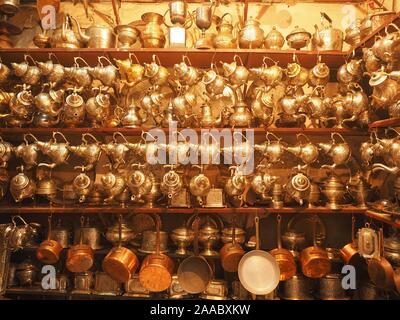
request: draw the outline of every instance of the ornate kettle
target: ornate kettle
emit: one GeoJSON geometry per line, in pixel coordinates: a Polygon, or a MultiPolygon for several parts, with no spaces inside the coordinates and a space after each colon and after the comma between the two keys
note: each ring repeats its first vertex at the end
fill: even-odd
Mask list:
{"type": "Polygon", "coordinates": [[[11,144],[8,142],[4,141],[2,137],[0,135],[0,168],[7,168],[8,164],[8,160],[9,161],[11,157],[13,152],[13,148],[11,144]]]}
{"type": "Polygon", "coordinates": [[[241,99],[239,99],[239,100],[234,106],[234,111],[229,117],[229,125],[232,127],[251,127],[252,119],[252,115],[246,103],[241,99]]]}
{"type": "Polygon", "coordinates": [[[330,17],[325,13],[321,11],[321,16],[322,30],[320,30],[318,26],[314,25],[316,31],[312,38],[312,50],[322,51],[325,50],[333,50],[342,51],[343,44],[343,40],[344,36],[342,31],[338,29],[334,29],[332,26],[332,21],[330,17]],[[328,26],[324,26],[323,21],[325,20],[329,23],[328,26]]]}
{"type": "Polygon", "coordinates": [[[174,169],[174,165],[164,165],[165,168],[169,167],[171,169],[163,175],[160,187],[161,192],[165,195],[170,199],[174,196],[180,192],[183,187],[183,181],[181,177],[174,169]]]}
{"type": "Polygon", "coordinates": [[[85,102],[83,98],[79,93],[83,91],[83,88],[73,87],[75,88],[69,88],[66,90],[71,92],[65,99],[65,101],[62,112],[62,120],[64,124],[68,127],[75,127],[82,124],[85,118],[85,102]]]}
{"type": "Polygon", "coordinates": [[[173,68],[174,72],[174,76],[178,79],[180,84],[187,86],[192,86],[198,83],[201,79],[203,73],[200,69],[193,67],[189,58],[185,55],[182,58],[182,62],[176,64],[175,63],[173,68]]]}
{"type": "Polygon", "coordinates": [[[64,75],[65,77],[64,67],[65,66],[61,65],[57,58],[53,53],[49,53],[49,60],[45,62],[41,62],[39,61],[38,60],[37,65],[41,72],[42,76],[44,76],[47,81],[53,86],[65,80],[64,75]],[[55,64],[51,58],[52,57],[56,58],[56,62],[55,64]]]}
{"type": "MultiPolygon", "coordinates": [[[[43,91],[34,97],[34,102],[36,107],[39,111],[52,117],[57,117],[62,110],[62,103],[64,99],[64,89],[55,90],[51,89],[49,92],[43,92],[43,91]]],[[[45,83],[42,88],[46,87],[45,83]]]]}
{"type": "Polygon", "coordinates": [[[218,49],[236,49],[238,44],[236,30],[232,22],[232,15],[229,13],[225,13],[221,18],[217,26],[217,33],[213,39],[214,47],[218,49]],[[230,17],[230,22],[225,18],[230,17]]]}
{"type": "Polygon", "coordinates": [[[137,202],[142,201],[151,193],[153,186],[153,178],[147,173],[140,169],[145,167],[145,165],[139,164],[131,164],[132,169],[136,167],[138,168],[129,172],[127,180],[127,185],[131,193],[131,200],[137,202]]]}
{"type": "Polygon", "coordinates": [[[322,191],[327,198],[328,202],[327,206],[332,210],[336,210],[340,209],[340,203],[342,200],[345,193],[345,187],[342,183],[339,177],[335,174],[333,170],[329,170],[328,173],[328,178],[325,180],[322,191]]]}
{"type": "Polygon", "coordinates": [[[66,77],[71,80],[79,87],[89,87],[92,83],[93,80],[89,72],[90,67],[84,59],[78,56],[79,57],[74,57],[74,62],[73,66],[69,67],[64,67],[64,72],[66,77]],[[83,62],[86,66],[81,67],[78,62],[79,61],[83,62]]]}
{"type": "Polygon", "coordinates": [[[318,148],[315,144],[313,144],[305,134],[301,133],[300,133],[296,135],[298,143],[295,146],[291,147],[289,146],[284,148],[286,150],[302,160],[305,165],[308,165],[316,161],[318,158],[319,153],[318,148]],[[304,142],[300,141],[300,137],[304,138],[304,142]]]}
{"type": "Polygon", "coordinates": [[[120,60],[115,59],[115,62],[120,75],[123,81],[127,82],[128,84],[132,86],[138,83],[143,80],[144,74],[144,68],[139,62],[136,56],[132,53],[130,53],[128,59],[120,60]],[[136,59],[136,63],[133,63],[132,58],[133,55],[136,59]]]}
{"type": "Polygon", "coordinates": [[[273,94],[261,87],[256,89],[256,97],[252,101],[250,106],[251,112],[254,118],[259,122],[261,126],[265,127],[269,127],[273,123],[274,119],[273,112],[275,104],[273,100],[273,94]]]}
{"type": "Polygon", "coordinates": [[[126,108],[124,113],[121,117],[121,124],[125,127],[130,128],[134,128],[141,127],[143,123],[147,122],[147,113],[145,112],[139,112],[143,110],[133,102],[127,107],[126,108]]]}
{"type": "Polygon", "coordinates": [[[104,56],[99,56],[98,59],[98,65],[95,67],[88,67],[88,71],[91,76],[95,79],[100,80],[104,86],[115,86],[116,82],[118,78],[118,71],[117,67],[114,66],[109,59],[104,56]],[[105,60],[108,64],[109,65],[104,66],[101,60],[105,60]]]}
{"type": "Polygon", "coordinates": [[[243,27],[239,29],[239,47],[247,49],[255,49],[259,48],[263,45],[264,35],[264,31],[260,26],[260,22],[250,17],[245,23],[243,27]]]}
{"type": "Polygon", "coordinates": [[[296,170],[289,179],[289,180],[285,185],[286,194],[290,197],[289,198],[294,200],[301,205],[303,205],[305,199],[309,198],[311,187],[311,183],[307,175],[301,172],[302,167],[299,165],[293,169],[296,170]]]}
{"type": "Polygon", "coordinates": [[[123,175],[118,173],[116,170],[112,170],[112,166],[109,162],[108,164],[104,165],[104,167],[109,167],[109,171],[103,175],[101,177],[101,181],[104,193],[105,193],[106,197],[103,202],[107,204],[113,201],[115,197],[117,197],[123,193],[126,187],[126,183],[125,179],[123,175]]]}
{"type": "Polygon", "coordinates": [[[222,110],[217,118],[216,119],[212,113],[212,109],[210,105],[208,104],[202,104],[201,107],[201,112],[199,122],[200,126],[205,128],[210,127],[220,127],[223,122],[223,113],[222,110]]]}
{"type": "Polygon", "coordinates": [[[30,198],[34,198],[36,191],[36,186],[35,182],[28,177],[24,172],[24,168],[25,167],[21,166],[17,168],[21,171],[17,175],[12,178],[10,182],[10,191],[16,203],[21,202],[25,199],[30,198]]]}
{"type": "Polygon", "coordinates": [[[35,107],[34,102],[34,98],[32,94],[30,89],[30,85],[22,84],[24,85],[16,85],[15,88],[23,88],[19,91],[13,96],[12,96],[9,102],[9,108],[12,115],[20,119],[29,119],[32,117],[35,107]]]}
{"type": "Polygon", "coordinates": [[[273,87],[280,84],[282,82],[283,76],[284,75],[283,70],[278,64],[278,62],[273,60],[267,56],[266,55],[263,59],[263,63],[262,67],[256,68],[252,68],[250,69],[250,73],[263,81],[267,87],[273,87]],[[272,66],[268,67],[266,60],[270,60],[274,63],[272,66]]]}
{"type": "Polygon", "coordinates": [[[270,132],[266,132],[266,141],[262,144],[255,144],[254,149],[263,155],[267,160],[269,164],[274,164],[280,162],[282,162],[282,157],[285,151],[285,146],[283,142],[282,144],[282,138],[277,137],[274,133],[270,132]],[[270,140],[269,136],[275,137],[275,141],[270,140]]]}
{"type": "Polygon", "coordinates": [[[37,62],[29,55],[24,55],[24,62],[20,63],[11,63],[11,65],[14,71],[14,74],[21,79],[21,82],[30,85],[34,85],[38,83],[40,79],[41,75],[41,72],[37,65],[37,62]],[[31,59],[34,64],[33,66],[29,65],[28,61],[27,60],[28,56],[31,59]]]}
{"type": "Polygon", "coordinates": [[[76,18],[71,16],[71,18],[75,23],[77,28],[80,41],[87,45],[88,48],[114,48],[116,39],[113,28],[109,26],[102,25],[94,23],[87,28],[84,33],[82,30],[80,25],[76,18]]]}
{"type": "Polygon", "coordinates": [[[94,186],[93,182],[90,178],[85,172],[85,170],[84,166],[76,166],[76,168],[80,168],[82,171],[80,174],[75,177],[72,184],[74,193],[79,197],[79,203],[82,203],[86,201],[87,197],[91,192],[94,186]]]}
{"type": "Polygon", "coordinates": [[[69,147],[69,143],[65,136],[60,132],[53,132],[52,138],[48,142],[36,141],[36,143],[41,152],[49,157],[53,162],[50,164],[45,163],[41,163],[37,166],[45,166],[51,168],[53,168],[61,164],[66,163],[70,155],[68,148],[69,147]],[[62,137],[65,141],[61,143],[56,140],[57,135],[62,137]]]}
{"type": "Polygon", "coordinates": [[[18,146],[17,147],[13,147],[13,149],[15,156],[22,159],[28,170],[35,166],[37,166],[37,162],[39,155],[39,150],[36,137],[29,133],[28,134],[24,134],[24,142],[18,146]],[[31,137],[35,140],[34,141],[33,143],[29,144],[28,139],[26,138],[31,137]]]}
{"type": "Polygon", "coordinates": [[[162,86],[167,84],[170,74],[167,68],[161,65],[161,62],[157,55],[154,54],[152,57],[152,62],[148,64],[149,63],[144,63],[144,75],[149,81],[153,86],[162,86]]]}
{"type": "Polygon", "coordinates": [[[72,146],[68,145],[67,147],[69,151],[84,159],[85,160],[84,169],[87,171],[92,170],[98,161],[101,155],[102,150],[101,149],[101,144],[94,136],[89,133],[84,133],[82,136],[82,143],[77,146],[72,146]],[[86,137],[90,137],[93,141],[93,143],[88,143],[86,137]]]}
{"type": "Polygon", "coordinates": [[[266,165],[264,164],[259,164],[256,169],[256,172],[251,181],[251,187],[254,192],[261,197],[262,200],[271,200],[271,198],[269,194],[272,189],[273,184],[279,179],[277,176],[273,176],[266,172],[265,171],[266,165]]]}
{"type": "Polygon", "coordinates": [[[56,30],[54,30],[50,40],[50,44],[52,48],[59,48],[76,49],[81,47],[81,44],[77,37],[75,33],[70,26],[71,22],[71,17],[68,15],[64,15],[62,23],[56,30]]]}
{"type": "Polygon", "coordinates": [[[206,197],[211,188],[211,183],[208,177],[203,173],[204,167],[203,165],[192,165],[192,167],[195,167],[200,169],[200,173],[199,174],[192,177],[189,183],[189,189],[192,195],[196,197],[197,201],[200,205],[204,205],[204,197],[206,197]]]}
{"type": "Polygon", "coordinates": [[[101,146],[102,150],[106,153],[110,160],[113,165],[113,169],[117,169],[120,165],[125,164],[125,159],[127,154],[130,150],[129,146],[130,144],[123,135],[122,133],[118,132],[114,132],[113,137],[113,141],[108,143],[101,146]],[[124,142],[121,143],[117,141],[117,136],[119,136],[123,138],[124,142]]]}
{"type": "Polygon", "coordinates": [[[86,101],[85,108],[86,113],[88,118],[91,122],[93,127],[101,127],[106,118],[107,120],[110,115],[111,104],[110,100],[110,96],[108,93],[104,93],[106,87],[100,87],[96,88],[92,88],[92,91],[99,92],[95,96],[90,98],[86,101]]]}
{"type": "Polygon", "coordinates": [[[224,189],[227,195],[236,199],[240,200],[241,204],[245,200],[244,198],[244,194],[246,191],[248,186],[248,182],[246,178],[240,171],[238,166],[231,166],[229,168],[231,175],[226,182],[224,186],[224,189]]]}
{"type": "Polygon", "coordinates": [[[351,149],[349,145],[339,133],[335,132],[331,134],[331,143],[319,143],[317,144],[322,151],[332,159],[333,163],[330,167],[333,169],[337,166],[346,164],[351,157],[351,149]],[[339,137],[341,140],[341,142],[337,142],[334,137],[339,137]]]}

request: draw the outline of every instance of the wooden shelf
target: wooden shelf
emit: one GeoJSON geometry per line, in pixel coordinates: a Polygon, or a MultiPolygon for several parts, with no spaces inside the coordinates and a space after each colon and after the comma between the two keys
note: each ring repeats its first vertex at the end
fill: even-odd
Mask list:
{"type": "Polygon", "coordinates": [[[187,55],[194,66],[202,68],[209,68],[212,62],[219,63],[219,61],[230,62],[236,54],[239,56],[247,67],[260,67],[263,63],[264,56],[267,56],[278,62],[282,67],[286,67],[287,63],[292,62],[294,53],[296,54],[300,62],[304,67],[311,68],[316,64],[318,53],[321,57],[321,61],[327,64],[331,69],[335,70],[344,63],[348,55],[348,52],[334,51],[328,51],[294,50],[240,49],[217,49],[205,50],[185,48],[181,49],[171,48],[161,48],[117,49],[113,48],[109,49],[94,49],[84,48],[74,49],[52,48],[14,48],[10,49],[0,49],[0,56],[3,63],[20,62],[24,60],[24,54],[28,54],[38,61],[48,61],[50,52],[54,53],[61,62],[66,66],[72,65],[75,56],[79,56],[85,59],[89,65],[94,66],[98,64],[97,57],[103,55],[107,57],[112,61],[115,59],[124,59],[128,58],[130,52],[134,53],[138,58],[141,63],[148,63],[152,61],[152,55],[155,54],[159,57],[162,65],[169,67],[182,61],[182,56],[187,55]]]}
{"type": "MultiPolygon", "coordinates": [[[[9,135],[31,133],[35,135],[47,135],[52,134],[55,130],[67,134],[74,134],[79,135],[88,132],[95,134],[113,135],[112,134],[117,131],[127,136],[140,136],[143,131],[149,131],[151,128],[0,128],[0,134],[9,135]]],[[[309,135],[328,135],[334,132],[337,132],[343,135],[350,136],[365,136],[369,133],[361,130],[342,128],[238,128],[234,129],[230,128],[191,128],[200,134],[202,130],[244,130],[248,129],[253,130],[255,134],[264,134],[268,131],[278,134],[290,134],[303,133],[309,135]]],[[[165,132],[169,132],[169,128],[156,128],[161,129],[165,132]]],[[[178,132],[186,128],[177,128],[178,132]]]]}
{"type": "Polygon", "coordinates": [[[388,119],[380,120],[376,121],[369,124],[369,129],[375,129],[389,127],[395,127],[400,126],[400,118],[390,118],[392,119],[388,119]]]}
{"type": "Polygon", "coordinates": [[[166,207],[156,208],[124,207],[126,208],[105,206],[85,207],[73,206],[67,207],[33,206],[20,207],[4,205],[0,207],[0,214],[49,214],[50,212],[54,214],[96,214],[100,213],[115,214],[142,214],[146,213],[167,214],[192,214],[196,213],[201,214],[209,214],[213,213],[220,214],[258,214],[262,215],[267,213],[298,214],[363,214],[366,210],[348,206],[338,210],[332,210],[324,207],[306,208],[286,208],[278,209],[258,207],[251,207],[233,208],[229,207],[223,208],[167,208],[166,207]]]}
{"type": "Polygon", "coordinates": [[[387,218],[387,217],[383,215],[378,213],[371,210],[367,210],[365,213],[365,216],[373,219],[384,223],[396,228],[400,228],[400,221],[392,220],[391,218],[387,218]]]}

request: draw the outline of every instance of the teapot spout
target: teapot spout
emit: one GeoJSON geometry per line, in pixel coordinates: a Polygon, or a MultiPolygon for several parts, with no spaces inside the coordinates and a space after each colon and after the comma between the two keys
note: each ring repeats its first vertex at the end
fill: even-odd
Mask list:
{"type": "Polygon", "coordinates": [[[394,174],[396,174],[398,173],[400,169],[397,167],[389,167],[383,164],[379,163],[376,163],[373,165],[372,172],[383,171],[394,174]]]}
{"type": "Polygon", "coordinates": [[[75,23],[78,33],[79,39],[81,42],[87,43],[89,41],[90,37],[83,32],[79,23],[75,17],[71,16],[70,15],[70,19],[75,23]]]}

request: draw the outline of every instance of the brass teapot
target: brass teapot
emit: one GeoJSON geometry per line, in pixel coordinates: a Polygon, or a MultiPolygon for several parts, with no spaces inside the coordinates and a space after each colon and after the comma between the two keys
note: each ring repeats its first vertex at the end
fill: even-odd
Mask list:
{"type": "Polygon", "coordinates": [[[199,120],[200,127],[206,128],[209,127],[220,127],[223,122],[223,113],[221,110],[219,115],[216,119],[215,117],[212,113],[212,109],[210,105],[208,104],[202,104],[201,107],[201,112],[199,120]]]}
{"type": "Polygon", "coordinates": [[[79,57],[74,57],[74,62],[73,66],[69,67],[64,67],[64,71],[66,78],[74,82],[77,86],[78,87],[83,87],[83,88],[92,86],[91,85],[93,80],[89,72],[90,67],[84,59],[78,56],[79,57]],[[78,62],[79,61],[83,62],[85,66],[80,66],[78,62]]]}
{"type": "MultiPolygon", "coordinates": [[[[43,91],[34,97],[34,102],[36,107],[39,111],[52,117],[57,117],[62,110],[62,103],[64,99],[64,89],[55,90],[51,89],[47,92],[43,92],[43,91]]],[[[44,84],[42,87],[44,89],[47,85],[44,84]]]]}
{"type": "Polygon", "coordinates": [[[333,51],[342,51],[343,45],[343,41],[344,35],[342,31],[338,29],[334,29],[332,26],[332,21],[330,17],[325,13],[321,11],[321,17],[322,29],[320,30],[318,26],[314,25],[316,31],[315,32],[312,38],[312,50],[322,51],[326,50],[333,51]],[[322,23],[325,21],[329,22],[327,26],[322,23]]]}
{"type": "Polygon", "coordinates": [[[275,26],[273,26],[271,31],[268,33],[264,39],[264,47],[267,49],[276,50],[280,50],[284,46],[285,40],[285,39],[281,33],[277,30],[275,26]]]}
{"type": "Polygon", "coordinates": [[[98,65],[95,67],[88,67],[88,71],[91,76],[95,79],[100,80],[103,85],[106,86],[111,86],[111,87],[115,86],[115,84],[118,78],[118,70],[116,66],[114,66],[110,60],[104,56],[99,56],[98,59],[98,65]],[[109,64],[105,65],[103,65],[103,60],[104,60],[109,64]]]}
{"type": "Polygon", "coordinates": [[[100,157],[102,152],[101,148],[101,144],[92,134],[88,133],[84,133],[82,136],[82,142],[79,146],[74,146],[68,145],[67,147],[69,151],[84,159],[84,170],[86,171],[93,170],[100,157]],[[88,143],[87,137],[92,139],[94,143],[88,143]]]}
{"type": "Polygon", "coordinates": [[[110,96],[108,93],[104,93],[105,89],[104,87],[96,87],[91,90],[98,93],[95,96],[88,99],[85,104],[85,110],[88,118],[91,122],[93,127],[99,127],[103,125],[105,119],[109,118],[111,111],[111,105],[110,96]]]}
{"type": "Polygon", "coordinates": [[[333,168],[340,165],[344,165],[350,160],[351,156],[351,149],[349,145],[339,133],[335,132],[331,134],[331,142],[327,143],[316,143],[322,151],[332,159],[333,163],[330,167],[333,168]],[[335,137],[339,137],[341,140],[341,142],[336,141],[335,137]]]}
{"type": "Polygon", "coordinates": [[[260,125],[267,128],[273,123],[274,119],[273,111],[275,104],[273,100],[273,94],[261,87],[256,89],[256,97],[252,101],[250,106],[251,112],[254,118],[258,121],[260,125]]]}
{"type": "Polygon", "coordinates": [[[133,86],[134,85],[138,83],[143,80],[144,74],[144,68],[139,62],[137,58],[133,53],[129,53],[129,58],[127,59],[121,60],[115,59],[115,62],[120,76],[122,80],[128,83],[133,86]],[[133,63],[132,58],[133,55],[136,59],[136,63],[133,63]]]}
{"type": "Polygon", "coordinates": [[[45,62],[41,62],[39,61],[38,60],[37,65],[41,72],[42,76],[44,76],[47,81],[48,82],[53,86],[65,80],[65,75],[64,66],[60,64],[60,63],[54,53],[49,53],[49,60],[45,62]],[[51,57],[55,57],[56,61],[56,63],[55,64],[51,58],[51,57]]]}
{"type": "Polygon", "coordinates": [[[302,172],[302,167],[299,165],[293,169],[295,170],[289,180],[285,185],[286,194],[287,194],[289,198],[295,200],[301,207],[304,203],[304,200],[308,199],[311,189],[311,184],[310,180],[306,174],[302,172]]]}
{"type": "Polygon", "coordinates": [[[124,111],[123,115],[121,115],[121,123],[124,127],[131,128],[137,128],[142,126],[142,124],[146,122],[148,117],[146,112],[143,112],[143,109],[136,105],[134,101],[132,101],[132,102],[129,106],[128,105],[124,111]]]}
{"type": "Polygon", "coordinates": [[[240,206],[244,203],[247,190],[249,185],[246,176],[242,174],[238,166],[230,166],[229,169],[231,175],[226,181],[224,186],[224,190],[227,196],[231,198],[231,202],[234,203],[239,202],[240,206]]]}
{"type": "Polygon", "coordinates": [[[13,146],[13,151],[16,157],[21,158],[23,161],[25,165],[28,170],[32,168],[33,167],[38,165],[39,149],[39,148],[36,142],[38,141],[36,137],[29,133],[23,135],[24,142],[18,146],[14,147],[13,146]],[[28,137],[32,137],[35,141],[33,143],[29,144],[28,137]]]}
{"type": "Polygon", "coordinates": [[[79,197],[79,203],[81,203],[85,202],[87,198],[90,194],[94,186],[94,183],[90,178],[85,172],[85,170],[84,166],[76,166],[76,168],[80,168],[82,171],[80,174],[75,177],[72,184],[74,193],[79,197]]]}
{"type": "Polygon", "coordinates": [[[131,164],[131,169],[138,168],[135,170],[129,171],[127,179],[127,185],[131,194],[131,200],[135,202],[145,201],[146,197],[151,193],[153,186],[153,182],[154,182],[149,173],[140,169],[145,167],[145,165],[139,164],[131,164]]]}
{"type": "Polygon", "coordinates": [[[86,112],[85,107],[86,109],[86,104],[83,98],[80,94],[84,89],[75,87],[73,88],[69,88],[65,91],[71,92],[66,98],[63,106],[61,118],[63,123],[68,127],[76,127],[84,123],[85,116],[86,112]]]}
{"type": "Polygon", "coordinates": [[[196,197],[196,199],[200,206],[204,205],[204,200],[211,188],[211,183],[208,177],[203,173],[204,167],[203,165],[192,165],[192,167],[195,167],[200,169],[200,173],[192,177],[189,182],[189,189],[192,195],[196,197]]]}
{"type": "Polygon", "coordinates": [[[85,29],[85,32],[83,32],[79,23],[77,19],[71,16],[72,21],[74,21],[78,31],[78,35],[80,42],[84,43],[88,48],[114,48],[116,39],[113,28],[110,26],[101,25],[93,22],[89,27],[85,29]]]}
{"type": "Polygon", "coordinates": [[[198,83],[201,79],[203,73],[200,69],[193,67],[189,58],[185,55],[183,55],[182,60],[182,62],[176,64],[175,63],[173,68],[174,72],[174,76],[178,79],[179,83],[186,86],[192,86],[198,83]]]}
{"type": "Polygon", "coordinates": [[[232,127],[249,127],[250,129],[252,122],[253,118],[251,113],[247,105],[243,100],[244,99],[239,99],[239,100],[234,106],[234,112],[230,115],[229,120],[229,125],[232,127]]]}
{"type": "Polygon", "coordinates": [[[17,118],[22,119],[30,119],[33,115],[35,106],[34,103],[34,98],[30,89],[30,85],[22,84],[24,85],[16,85],[15,88],[19,88],[23,89],[19,91],[13,96],[12,96],[9,102],[9,107],[11,114],[17,118]]]}
{"type": "Polygon", "coordinates": [[[356,175],[352,176],[347,185],[346,188],[351,195],[355,202],[357,206],[358,207],[362,209],[367,209],[368,208],[366,204],[366,202],[370,199],[368,199],[370,194],[371,186],[361,173],[362,172],[357,172],[356,175]]]}
{"type": "Polygon", "coordinates": [[[147,78],[150,83],[154,86],[162,86],[167,84],[169,79],[170,74],[167,68],[161,65],[161,62],[158,56],[154,54],[152,57],[152,62],[148,64],[149,63],[144,63],[144,77],[147,78]]]}
{"type": "Polygon", "coordinates": [[[171,199],[181,191],[183,187],[183,181],[181,177],[174,169],[174,165],[164,165],[165,168],[170,168],[170,170],[168,171],[163,175],[160,187],[161,192],[169,198],[167,199],[171,199]]]}
{"type": "Polygon", "coordinates": [[[126,182],[124,176],[116,171],[112,169],[112,165],[109,163],[103,166],[105,167],[109,167],[109,171],[101,176],[101,180],[103,191],[106,196],[103,203],[108,204],[113,201],[115,197],[117,197],[123,193],[126,187],[126,182]]]}
{"type": "Polygon", "coordinates": [[[21,63],[11,63],[15,75],[20,78],[21,82],[26,84],[29,85],[34,85],[38,83],[41,77],[41,72],[37,65],[37,62],[29,55],[24,55],[24,61],[21,63]],[[29,65],[27,58],[29,57],[31,59],[34,64],[33,66],[29,65]]]}
{"type": "Polygon", "coordinates": [[[328,201],[327,206],[332,210],[336,210],[340,209],[340,203],[342,200],[345,193],[345,187],[338,176],[335,174],[333,170],[329,170],[328,173],[328,177],[325,181],[322,190],[325,196],[327,197],[328,201]]]}
{"type": "Polygon", "coordinates": [[[250,17],[245,23],[243,27],[239,29],[239,47],[243,49],[255,49],[260,48],[263,44],[264,36],[264,32],[260,25],[259,21],[250,17]]]}
{"type": "Polygon", "coordinates": [[[114,132],[113,137],[113,141],[108,143],[101,146],[102,149],[106,154],[109,158],[112,164],[114,169],[117,169],[120,165],[125,164],[125,159],[127,154],[130,150],[129,145],[129,143],[123,135],[122,133],[118,132],[114,132]],[[117,141],[117,136],[118,136],[122,138],[124,142],[121,143],[117,141]]]}
{"type": "Polygon", "coordinates": [[[317,146],[311,142],[309,138],[304,134],[300,133],[296,135],[296,137],[298,142],[297,145],[290,147],[292,146],[285,147],[285,150],[291,153],[302,160],[305,165],[309,165],[314,162],[317,161],[319,155],[319,151],[317,146]],[[300,138],[304,138],[304,141],[301,141],[300,138]]]}
{"type": "Polygon", "coordinates": [[[61,26],[54,30],[50,40],[50,44],[52,48],[57,48],[76,49],[81,47],[81,44],[71,26],[71,17],[68,15],[64,15],[61,26]]]}
{"type": "Polygon", "coordinates": [[[266,141],[262,144],[255,144],[254,149],[258,152],[262,154],[267,160],[270,165],[280,162],[282,162],[282,157],[285,151],[285,145],[282,141],[282,138],[277,137],[274,133],[270,132],[266,132],[266,141]],[[275,138],[275,140],[271,140],[269,137],[271,136],[275,138]]]}
{"type": "Polygon", "coordinates": [[[55,168],[58,164],[59,165],[66,163],[70,155],[69,148],[69,143],[65,136],[60,132],[53,132],[52,137],[48,142],[37,141],[35,142],[42,153],[48,156],[52,162],[51,164],[45,163],[39,163],[38,167],[39,166],[43,166],[51,168],[55,168]],[[56,138],[57,136],[61,136],[64,140],[64,142],[58,142],[56,138]]]}
{"type": "Polygon", "coordinates": [[[261,200],[271,200],[271,198],[269,194],[271,192],[273,185],[279,178],[276,176],[271,175],[264,169],[267,167],[265,164],[261,163],[256,167],[256,171],[250,182],[252,190],[260,197],[261,197],[261,200]]]}
{"type": "Polygon", "coordinates": [[[231,63],[221,62],[224,73],[224,75],[229,81],[233,88],[237,88],[247,83],[250,74],[249,70],[245,67],[241,58],[237,55],[235,55],[233,59],[235,60],[231,63]]]}
{"type": "Polygon", "coordinates": [[[282,68],[278,65],[278,62],[273,60],[267,56],[263,58],[263,63],[262,67],[256,68],[252,68],[250,69],[250,73],[254,75],[255,77],[259,78],[264,82],[267,87],[273,87],[277,85],[281,84],[283,77],[284,73],[282,68]],[[270,60],[274,63],[272,66],[268,67],[266,60],[270,60]]]}
{"type": "Polygon", "coordinates": [[[217,33],[213,39],[214,47],[218,49],[236,49],[238,44],[237,36],[235,27],[232,21],[233,19],[231,13],[226,13],[221,16],[220,20],[217,26],[217,33]],[[227,17],[230,17],[230,21],[227,20],[227,17]]]}
{"type": "Polygon", "coordinates": [[[30,198],[34,198],[36,191],[36,183],[31,179],[24,173],[24,168],[25,167],[21,166],[16,169],[20,169],[20,173],[19,173],[11,179],[10,184],[10,191],[16,203],[21,202],[25,199],[30,198]]]}
{"type": "Polygon", "coordinates": [[[4,141],[2,137],[0,135],[0,168],[7,168],[8,164],[8,162],[10,159],[13,153],[13,149],[12,145],[8,142],[4,141]]]}

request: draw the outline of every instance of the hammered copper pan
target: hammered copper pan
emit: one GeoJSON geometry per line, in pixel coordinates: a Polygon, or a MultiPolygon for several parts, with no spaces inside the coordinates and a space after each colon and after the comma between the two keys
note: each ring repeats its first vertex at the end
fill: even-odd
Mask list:
{"type": "Polygon", "coordinates": [[[236,241],[236,220],[234,217],[233,221],[232,236],[232,241],[229,243],[227,243],[221,248],[220,253],[221,264],[224,270],[228,272],[237,272],[240,260],[245,253],[242,247],[236,241]]]}
{"type": "Polygon", "coordinates": [[[111,249],[111,250],[104,259],[102,263],[102,268],[110,277],[119,282],[127,282],[135,272],[139,264],[137,256],[130,250],[126,248],[121,246],[122,232],[122,215],[119,215],[119,235],[118,246],[111,249]]]}
{"type": "Polygon", "coordinates": [[[139,280],[142,286],[148,290],[152,292],[160,292],[165,290],[169,288],[171,284],[172,280],[172,276],[174,268],[174,263],[171,258],[164,254],[160,253],[160,219],[158,215],[155,215],[156,225],[156,252],[145,257],[142,263],[139,274],[139,280]]]}
{"type": "Polygon", "coordinates": [[[55,264],[59,259],[63,248],[62,247],[57,241],[53,240],[51,240],[51,225],[52,217],[53,216],[49,215],[48,220],[48,233],[47,240],[43,241],[38,248],[36,254],[37,259],[43,263],[46,264],[55,264]]]}
{"type": "Polygon", "coordinates": [[[279,266],[280,272],[280,281],[284,281],[289,279],[293,277],[297,272],[296,265],[293,254],[288,250],[282,248],[281,239],[281,217],[278,213],[277,218],[277,248],[270,251],[270,254],[274,257],[277,262],[279,266]]]}
{"type": "Polygon", "coordinates": [[[362,260],[361,261],[361,256],[359,255],[357,245],[355,239],[355,218],[356,217],[352,216],[352,225],[351,238],[352,242],[346,245],[342,248],[340,250],[341,255],[345,264],[349,264],[355,266],[360,264],[362,260]]]}

